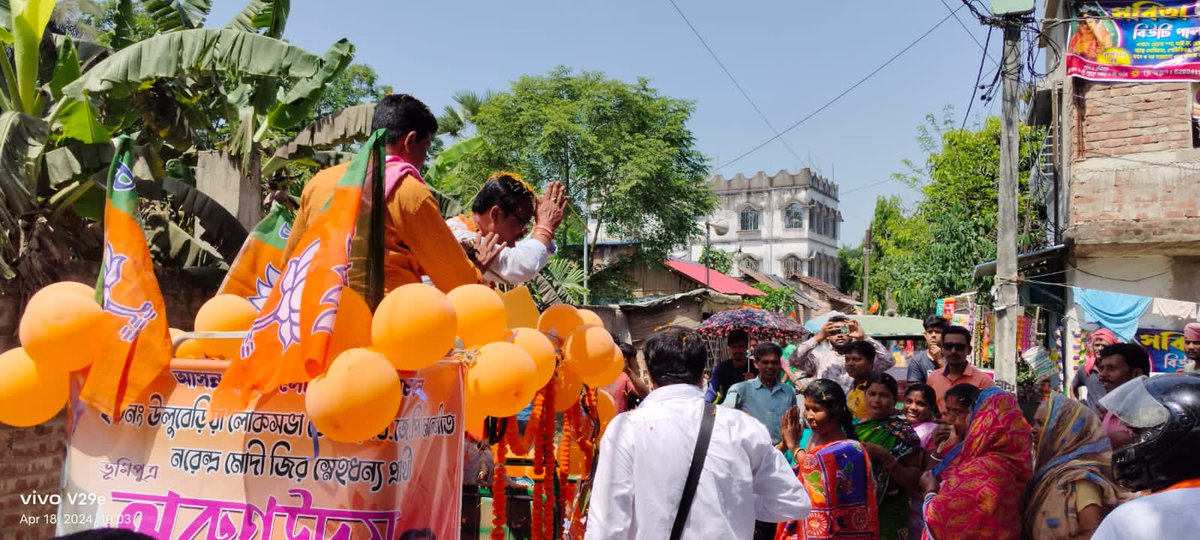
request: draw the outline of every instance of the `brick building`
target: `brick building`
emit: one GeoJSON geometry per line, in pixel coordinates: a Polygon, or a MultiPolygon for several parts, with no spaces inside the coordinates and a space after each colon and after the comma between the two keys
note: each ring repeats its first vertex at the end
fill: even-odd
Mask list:
{"type": "Polygon", "coordinates": [[[1200,298],[1200,134],[1197,121],[1200,111],[1195,82],[1095,82],[1067,75],[1066,63],[1057,53],[1067,50],[1070,26],[1061,22],[1076,16],[1079,3],[1066,0],[1044,0],[1043,42],[1051,75],[1039,87],[1030,106],[1027,122],[1047,127],[1047,137],[1032,187],[1046,204],[1052,245],[1062,245],[1062,272],[1065,285],[1188,301],[1200,298]]]}

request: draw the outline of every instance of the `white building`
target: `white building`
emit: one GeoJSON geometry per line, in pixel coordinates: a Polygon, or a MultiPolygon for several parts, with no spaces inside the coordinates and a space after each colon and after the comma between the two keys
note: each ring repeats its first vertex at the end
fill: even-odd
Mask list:
{"type": "MultiPolygon", "coordinates": [[[[838,207],[838,185],[806,168],[794,174],[782,170],[772,177],[760,172],[750,178],[740,174],[728,179],[718,175],[708,181],[719,202],[719,209],[707,219],[713,223],[726,222],[730,230],[724,235],[711,234],[711,246],[734,254],[736,268],[750,268],[765,273],[788,278],[796,274],[814,277],[838,287],[840,270],[837,254],[841,217],[838,207]]],[[[699,261],[706,240],[702,237],[689,246],[688,254],[692,261],[699,261]]]]}

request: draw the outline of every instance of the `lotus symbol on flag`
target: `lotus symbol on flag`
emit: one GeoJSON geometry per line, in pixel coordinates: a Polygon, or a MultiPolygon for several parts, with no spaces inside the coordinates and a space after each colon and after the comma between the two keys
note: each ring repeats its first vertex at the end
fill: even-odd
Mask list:
{"type": "Polygon", "coordinates": [[[125,318],[129,321],[120,330],[120,340],[131,344],[142,331],[157,315],[150,301],[146,301],[138,308],[134,308],[120,304],[111,298],[112,290],[121,280],[121,269],[128,260],[128,256],[115,254],[111,242],[106,242],[105,248],[104,267],[103,310],[116,316],[125,318]]]}
{"type": "Polygon", "coordinates": [[[259,332],[268,328],[273,324],[278,324],[277,337],[284,352],[291,346],[300,342],[300,309],[306,275],[320,244],[319,238],[311,244],[298,256],[289,261],[279,283],[280,293],[278,303],[269,311],[263,314],[256,320],[241,347],[241,356],[244,360],[251,355],[255,347],[253,336],[259,332]]]}

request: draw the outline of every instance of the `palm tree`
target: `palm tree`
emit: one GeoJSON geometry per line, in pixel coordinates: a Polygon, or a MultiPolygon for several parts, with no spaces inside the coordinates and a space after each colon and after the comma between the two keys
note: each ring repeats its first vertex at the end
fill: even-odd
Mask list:
{"type": "Polygon", "coordinates": [[[466,133],[473,125],[473,117],[478,114],[485,102],[492,98],[494,92],[488,91],[482,96],[472,91],[464,90],[456,93],[453,97],[454,104],[445,106],[442,114],[437,117],[440,134],[444,134],[456,139],[462,139],[466,133]]]}

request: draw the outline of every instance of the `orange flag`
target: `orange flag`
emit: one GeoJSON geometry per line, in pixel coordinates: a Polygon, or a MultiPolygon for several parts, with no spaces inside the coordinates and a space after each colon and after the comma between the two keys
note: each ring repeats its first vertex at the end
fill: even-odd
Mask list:
{"type": "Polygon", "coordinates": [[[275,203],[268,214],[251,233],[231,265],[217,294],[232,294],[249,299],[256,309],[261,310],[270,292],[281,274],[284,250],[291,231],[291,221],[282,205],[275,203]]]}
{"type": "Polygon", "coordinates": [[[110,169],[104,216],[104,254],[99,287],[103,311],[102,322],[102,340],[99,344],[99,355],[92,365],[80,394],[80,399],[112,418],[119,418],[122,411],[139,397],[169,364],[173,354],[164,302],[155,276],[145,236],[136,218],[138,202],[134,179],[129,165],[131,161],[130,140],[127,136],[117,138],[117,149],[110,169]]]}
{"type": "Polygon", "coordinates": [[[328,362],[327,353],[342,290],[348,284],[350,253],[361,201],[364,181],[369,173],[382,178],[386,132],[380,129],[367,141],[339,182],[325,208],[302,236],[290,259],[284,262],[282,274],[271,290],[241,348],[241,358],[230,365],[214,392],[210,408],[217,416],[244,409],[256,398],[284,384],[306,382],[325,372],[328,362]]]}

